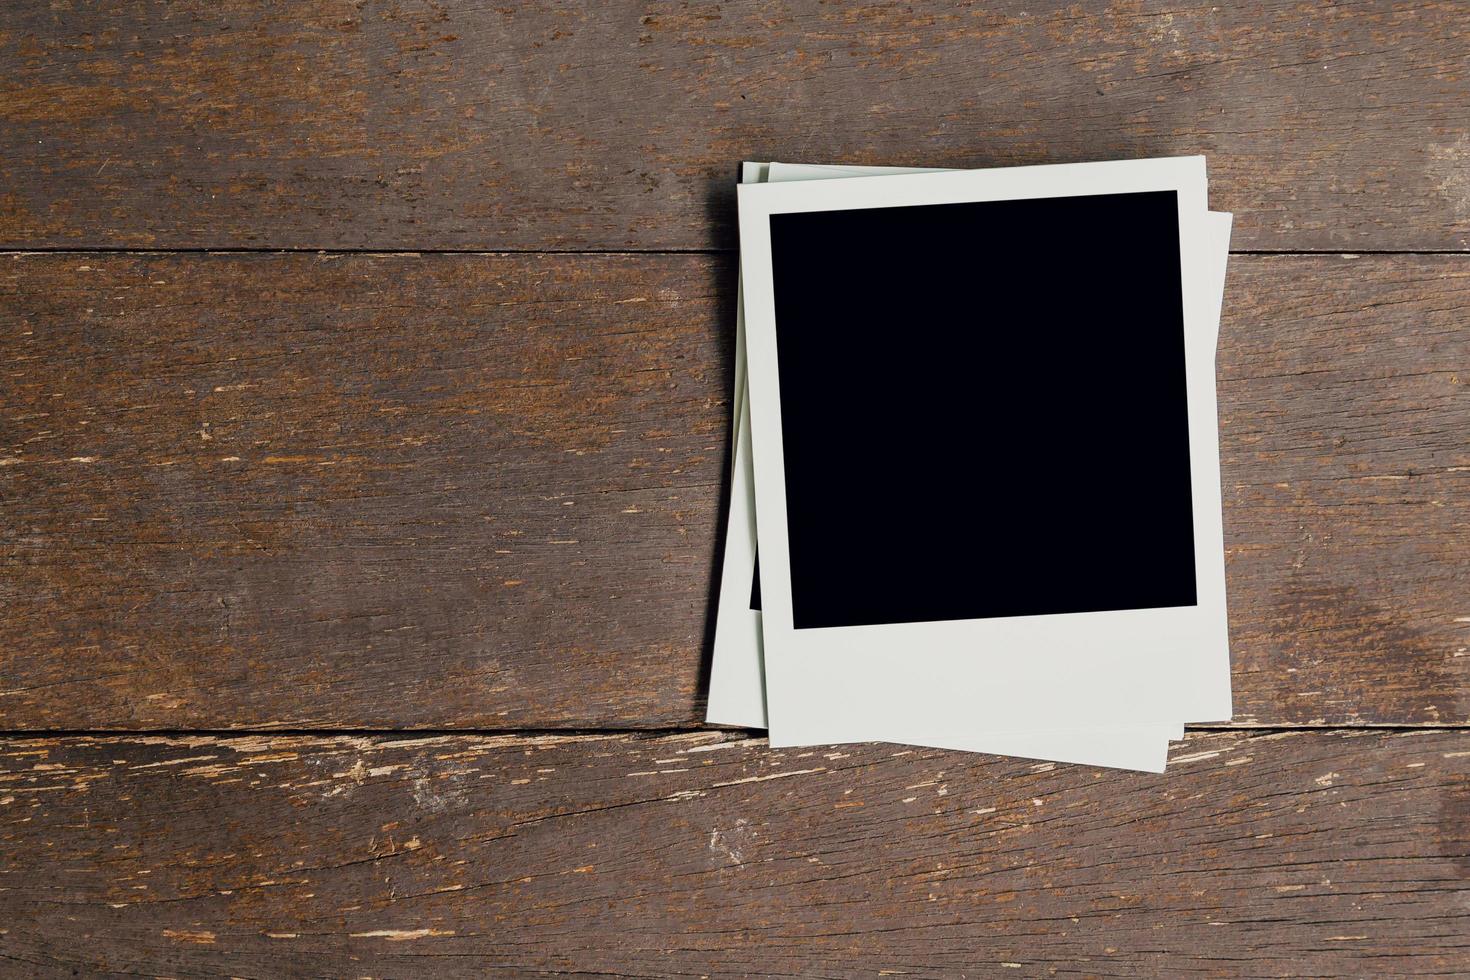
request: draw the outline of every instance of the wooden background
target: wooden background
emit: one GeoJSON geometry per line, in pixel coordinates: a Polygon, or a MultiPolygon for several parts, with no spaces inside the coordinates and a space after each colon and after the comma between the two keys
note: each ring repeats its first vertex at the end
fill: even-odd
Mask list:
{"type": "Polygon", "coordinates": [[[1470,30],[1464,4],[1303,1],[1179,8],[1163,2],[608,4],[57,2],[0,6],[0,975],[515,976],[1466,975],[1470,970],[1470,30]],[[1218,367],[1236,721],[1188,734],[1163,778],[892,746],[772,751],[756,735],[701,726],[728,435],[734,281],[732,181],[741,158],[976,167],[1194,152],[1210,155],[1212,206],[1237,213],[1218,367]]]}

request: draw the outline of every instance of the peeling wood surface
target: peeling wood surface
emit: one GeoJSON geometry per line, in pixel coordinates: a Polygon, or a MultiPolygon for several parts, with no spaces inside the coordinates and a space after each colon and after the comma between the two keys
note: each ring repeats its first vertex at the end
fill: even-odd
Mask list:
{"type": "MultiPolygon", "coordinates": [[[[0,720],[7,728],[450,727],[663,727],[697,722],[728,440],[733,262],[724,256],[388,255],[55,255],[0,259],[5,398],[0,427],[0,597],[0,720]]],[[[1459,724],[1470,720],[1470,443],[1469,259],[1457,256],[1235,256],[1218,365],[1237,721],[1247,724],[1459,724]]]]}
{"type": "Polygon", "coordinates": [[[0,976],[1146,976],[1467,976],[1470,958],[1470,255],[1234,255],[1217,367],[1237,729],[1189,735],[1162,777],[887,746],[777,751],[735,732],[611,732],[699,727],[728,443],[735,266],[733,248],[733,168],[743,158],[963,167],[1206,152],[1214,207],[1236,211],[1234,248],[1259,252],[1463,252],[1470,249],[1470,33],[1461,3],[1299,0],[1183,8],[1156,0],[912,4],[529,4],[84,1],[0,6],[0,250],[0,415],[0,976]],[[333,735],[313,728],[503,730],[506,734],[333,735]],[[179,730],[265,727],[308,733],[211,735],[179,730]]]}
{"type": "Polygon", "coordinates": [[[0,7],[0,246],[688,249],[733,245],[731,181],[740,158],[981,167],[1198,152],[1210,155],[1213,204],[1237,212],[1237,248],[1463,250],[1470,246],[1470,33],[1461,2],[1293,0],[1188,6],[1157,0],[1081,4],[1008,0],[980,4],[802,3],[723,4],[469,3],[245,2],[13,3],[0,7]]]}
{"type": "Polygon", "coordinates": [[[1172,976],[1466,975],[1470,961],[1470,732],[1194,734],[1177,747],[1165,777],[880,746],[791,752],[733,735],[383,738],[205,737],[14,739],[0,743],[0,947],[11,971],[49,975],[102,971],[181,976],[520,976],[563,971],[599,976],[970,976],[1013,975],[1172,976]]]}

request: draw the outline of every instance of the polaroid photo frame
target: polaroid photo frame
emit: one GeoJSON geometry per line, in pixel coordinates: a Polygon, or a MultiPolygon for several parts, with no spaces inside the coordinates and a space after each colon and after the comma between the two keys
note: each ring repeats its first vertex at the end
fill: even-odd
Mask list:
{"type": "MultiPolygon", "coordinates": [[[[762,729],[766,723],[764,684],[760,647],[760,612],[751,606],[748,586],[756,553],[748,419],[745,413],[743,318],[737,308],[736,329],[737,335],[733,411],[735,421],[732,490],[706,717],[709,722],[762,729]]],[[[861,731],[844,733],[828,742],[879,740],[1149,771],[1162,771],[1169,740],[1182,738],[1183,724],[1121,725],[1062,731],[993,732],[972,724],[950,732],[894,732],[879,717],[861,731]]],[[[742,167],[741,182],[829,179],[877,174],[933,172],[902,168],[747,163],[742,167]]],[[[1212,262],[1217,261],[1217,297],[1222,291],[1229,241],[1230,215],[1212,213],[1210,223],[1212,262]]],[[[1213,350],[1216,339],[1212,334],[1208,344],[1213,350]]]]}
{"type": "MultiPolygon", "coordinates": [[[[741,318],[736,314],[735,444],[734,479],[723,575],[726,584],[720,595],[707,721],[763,728],[766,721],[760,649],[760,612],[752,609],[744,581],[750,579],[754,558],[754,528],[747,418],[744,412],[744,342],[741,318]]],[[[871,729],[828,740],[906,742],[1059,761],[1161,771],[1168,740],[1182,737],[1182,726],[1116,726],[1060,732],[1002,733],[971,729],[961,735],[894,733],[876,717],[871,729]]],[[[804,165],[747,165],[741,173],[745,183],[762,179],[768,171],[771,179],[825,179],[874,173],[923,172],[892,167],[852,167],[804,165]]],[[[1211,237],[1211,262],[1216,262],[1216,307],[1223,295],[1231,216],[1214,213],[1207,218],[1211,237]]],[[[1218,337],[1211,334],[1206,346],[1213,351],[1218,337]]],[[[1210,324],[1218,329],[1218,310],[1210,324]]]]}
{"type": "MultiPolygon", "coordinates": [[[[764,685],[760,647],[760,611],[751,608],[748,586],[756,553],[748,419],[745,410],[743,317],[737,307],[736,330],[737,335],[733,413],[736,418],[731,503],[709,691],[707,721],[762,729],[766,723],[764,685]]],[[[893,732],[877,717],[868,728],[827,740],[835,742],[878,740],[1005,754],[1058,761],[1156,771],[1163,768],[1168,740],[1181,738],[1183,725],[1123,726],[1064,731],[990,732],[970,726],[962,732],[938,733],[893,732]]],[[[742,170],[742,181],[775,180],[813,180],[887,173],[927,172],[913,169],[746,163],[742,170]]],[[[1208,219],[1215,286],[1216,313],[1211,322],[1218,330],[1218,308],[1223,295],[1231,215],[1211,212],[1208,219]]],[[[1206,346],[1214,350],[1217,334],[1211,334],[1206,346]]]]}
{"type": "MultiPolygon", "coordinates": [[[[1123,716],[1144,723],[1229,717],[1230,708],[1213,382],[1213,344],[1202,350],[1212,314],[1204,224],[1205,204],[1203,159],[1177,159],[859,178],[802,185],[751,185],[740,188],[745,314],[759,540],[762,556],[767,704],[773,745],[832,740],[830,733],[883,716],[898,730],[920,731],[937,719],[975,718],[996,731],[1105,725],[1123,716]],[[773,216],[1128,195],[1169,195],[1177,228],[1177,299],[1184,325],[1185,425],[1187,421],[1194,604],[999,615],[987,618],[835,623],[829,617],[842,614],[842,596],[798,626],[793,613],[771,230],[773,216]]],[[[1057,267],[1106,256],[1108,228],[1077,227],[1076,241],[1062,242],[1057,267]]],[[[872,240],[865,248],[911,248],[915,243],[872,240]]],[[[882,377],[863,379],[882,390],[882,377]]],[[[853,526],[855,536],[874,530],[853,526]]]]}

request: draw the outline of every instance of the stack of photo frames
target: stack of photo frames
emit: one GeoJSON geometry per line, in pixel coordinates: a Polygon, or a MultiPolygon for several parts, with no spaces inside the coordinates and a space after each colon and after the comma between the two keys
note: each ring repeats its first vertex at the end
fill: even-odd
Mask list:
{"type": "Polygon", "coordinates": [[[979,170],[935,170],[747,163],[738,189],[741,260],[735,388],[733,480],[707,714],[709,722],[768,730],[773,747],[878,741],[1157,772],[1186,723],[1228,721],[1231,703],[1214,365],[1232,216],[1208,211],[1205,160],[1181,157],[979,170]]]}

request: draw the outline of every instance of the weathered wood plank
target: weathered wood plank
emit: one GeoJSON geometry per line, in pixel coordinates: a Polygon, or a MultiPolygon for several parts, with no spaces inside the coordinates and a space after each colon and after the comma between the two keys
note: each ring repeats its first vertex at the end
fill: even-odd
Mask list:
{"type": "Polygon", "coordinates": [[[632,736],[376,738],[75,738],[0,742],[0,952],[15,971],[260,976],[496,976],[567,970],[599,976],[962,976],[1080,974],[1099,976],[1464,976],[1470,964],[1470,732],[1195,734],[1177,749],[1169,775],[1157,777],[880,746],[813,752],[770,751],[762,742],[714,732],[645,739],[632,736]]]}
{"type": "Polygon", "coordinates": [[[1236,246],[1251,249],[1466,249],[1470,242],[1470,30],[1459,2],[1290,0],[1186,7],[1158,0],[1086,5],[1007,0],[986,3],[689,5],[677,2],[484,4],[315,2],[91,2],[0,6],[0,245],[565,248],[682,248],[733,245],[731,181],[739,158],[976,167],[1204,151],[1211,156],[1215,204],[1237,212],[1236,246]]]}
{"type": "MultiPolygon", "coordinates": [[[[16,255],[0,260],[0,322],[6,332],[0,398],[0,726],[70,728],[675,726],[697,721],[727,437],[733,262],[725,256],[556,256],[66,255],[16,255]]],[[[1238,720],[1258,724],[1450,723],[1470,721],[1470,587],[1469,305],[1470,261],[1460,256],[1238,257],[1232,263],[1219,361],[1228,560],[1238,720]]]]}
{"type": "Polygon", "coordinates": [[[715,517],[727,447],[729,367],[732,277],[703,258],[30,256],[4,261],[4,300],[13,346],[5,370],[5,501],[4,725],[209,727],[242,723],[508,726],[545,723],[664,722],[691,718],[711,578],[715,517]]]}

